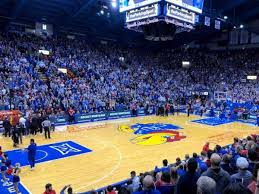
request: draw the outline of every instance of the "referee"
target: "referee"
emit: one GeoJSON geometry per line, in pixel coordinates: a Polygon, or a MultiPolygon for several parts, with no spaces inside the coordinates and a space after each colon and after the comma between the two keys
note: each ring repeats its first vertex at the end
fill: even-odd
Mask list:
{"type": "Polygon", "coordinates": [[[50,138],[48,139],[52,138],[50,136],[50,131],[51,123],[48,117],[46,117],[46,118],[41,124],[44,129],[45,137],[45,139],[50,138]]]}

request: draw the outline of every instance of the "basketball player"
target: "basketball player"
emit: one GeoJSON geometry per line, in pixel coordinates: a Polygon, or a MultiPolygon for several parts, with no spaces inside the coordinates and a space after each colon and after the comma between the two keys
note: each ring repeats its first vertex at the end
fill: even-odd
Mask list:
{"type": "Polygon", "coordinates": [[[21,164],[17,163],[16,162],[13,174],[13,182],[16,194],[19,194],[18,183],[19,185],[20,179],[19,175],[21,171],[20,165],[21,164]]]}
{"type": "Polygon", "coordinates": [[[30,143],[30,144],[26,150],[28,151],[28,159],[30,166],[31,170],[34,170],[35,166],[35,160],[36,156],[37,146],[33,138],[32,140],[31,138],[30,143]]]}

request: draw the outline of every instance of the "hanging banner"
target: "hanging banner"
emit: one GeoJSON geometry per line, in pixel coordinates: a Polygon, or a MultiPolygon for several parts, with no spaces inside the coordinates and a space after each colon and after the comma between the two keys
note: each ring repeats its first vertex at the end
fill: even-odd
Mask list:
{"type": "Polygon", "coordinates": [[[215,29],[216,29],[220,30],[221,26],[221,22],[217,20],[215,20],[215,29]]]}
{"type": "Polygon", "coordinates": [[[205,16],[205,20],[204,25],[209,26],[210,26],[210,17],[205,16]]]}

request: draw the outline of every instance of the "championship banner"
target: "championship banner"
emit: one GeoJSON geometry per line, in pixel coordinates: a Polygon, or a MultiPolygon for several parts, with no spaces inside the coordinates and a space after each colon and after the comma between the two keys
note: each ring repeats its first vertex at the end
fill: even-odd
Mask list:
{"type": "Polygon", "coordinates": [[[200,19],[200,16],[196,14],[195,15],[195,23],[199,23],[200,19]]]}
{"type": "Polygon", "coordinates": [[[215,20],[215,29],[216,29],[220,30],[221,26],[221,22],[217,20],[215,20]]]}
{"type": "Polygon", "coordinates": [[[209,26],[210,26],[210,17],[205,16],[205,20],[204,25],[209,26]]]}

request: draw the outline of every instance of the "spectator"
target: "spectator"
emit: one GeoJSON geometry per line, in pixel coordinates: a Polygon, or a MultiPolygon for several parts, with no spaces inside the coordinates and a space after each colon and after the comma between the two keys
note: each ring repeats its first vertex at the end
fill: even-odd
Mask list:
{"type": "Polygon", "coordinates": [[[222,161],[220,165],[221,168],[230,174],[233,174],[234,172],[234,170],[230,164],[231,158],[232,157],[228,154],[224,154],[222,158],[222,161]]]}
{"type": "Polygon", "coordinates": [[[106,190],[106,194],[116,194],[116,193],[113,189],[111,185],[109,185],[106,190]]]}
{"type": "Polygon", "coordinates": [[[147,194],[145,193],[152,194],[161,194],[160,191],[156,190],[154,186],[154,184],[153,177],[150,175],[148,175],[144,177],[143,182],[143,190],[141,191],[137,191],[132,194],[147,194]]]}
{"type": "Polygon", "coordinates": [[[171,180],[170,173],[166,171],[162,173],[161,179],[161,183],[159,187],[157,187],[157,191],[158,189],[161,193],[162,194],[174,194],[174,187],[172,183],[171,184],[171,180]]]}
{"type": "Polygon", "coordinates": [[[118,194],[130,194],[129,190],[127,188],[123,187],[121,187],[118,192],[118,194]]]}
{"type": "Polygon", "coordinates": [[[65,185],[67,186],[64,186],[60,192],[60,194],[65,194],[66,189],[67,190],[67,194],[73,194],[73,191],[71,186],[69,185],[65,185]]]}
{"type": "Polygon", "coordinates": [[[172,185],[176,186],[178,182],[179,178],[179,176],[177,172],[177,168],[176,167],[172,167],[171,170],[171,181],[172,185]]]}
{"type": "Polygon", "coordinates": [[[185,175],[181,176],[178,182],[177,187],[177,194],[187,194],[185,193],[192,194],[196,194],[197,192],[197,187],[196,183],[199,177],[199,174],[196,172],[198,165],[197,161],[193,158],[190,158],[187,164],[187,171],[185,175]]]}
{"type": "Polygon", "coordinates": [[[129,174],[131,175],[131,180],[132,182],[129,186],[128,184],[128,188],[131,193],[137,191],[138,191],[138,190],[140,186],[140,178],[137,176],[135,171],[133,171],[129,174]]]}
{"type": "Polygon", "coordinates": [[[249,190],[245,187],[244,186],[242,183],[232,183],[228,185],[224,190],[223,194],[250,194],[249,190]]]}
{"type": "Polygon", "coordinates": [[[56,194],[55,190],[52,189],[52,184],[48,183],[47,185],[46,183],[45,189],[46,189],[44,193],[42,194],[56,194]]]}
{"type": "Polygon", "coordinates": [[[239,157],[237,160],[236,165],[238,169],[238,173],[232,175],[231,178],[232,182],[241,182],[246,188],[249,185],[252,180],[252,173],[247,170],[247,169],[249,165],[249,164],[246,158],[242,157],[239,157]]]}
{"type": "Polygon", "coordinates": [[[206,142],[206,143],[203,147],[202,151],[208,152],[209,150],[209,142],[206,142]]]}
{"type": "Polygon", "coordinates": [[[159,171],[166,172],[170,172],[170,166],[168,166],[168,162],[167,159],[165,159],[161,162],[163,163],[163,167],[162,168],[158,168],[156,165],[155,170],[155,172],[161,172],[159,171]]]}
{"type": "MultiPolygon", "coordinates": [[[[252,182],[248,185],[248,189],[253,193],[251,194],[259,194],[259,193],[256,193],[256,188],[257,188],[259,184],[258,185],[259,181],[258,175],[259,171],[259,163],[255,164],[253,172],[253,177],[252,182]]],[[[259,189],[258,190],[259,192],[259,189]]]]}
{"type": "Polygon", "coordinates": [[[198,179],[197,184],[197,194],[216,194],[216,182],[211,178],[206,176],[202,176],[198,179]]]}
{"type": "Polygon", "coordinates": [[[220,167],[221,159],[221,158],[218,154],[214,153],[215,154],[212,154],[210,161],[211,162],[211,166],[207,171],[202,174],[202,176],[207,176],[213,179],[216,183],[216,190],[218,193],[222,193],[224,189],[230,182],[230,177],[229,173],[224,170],[220,167]]]}

